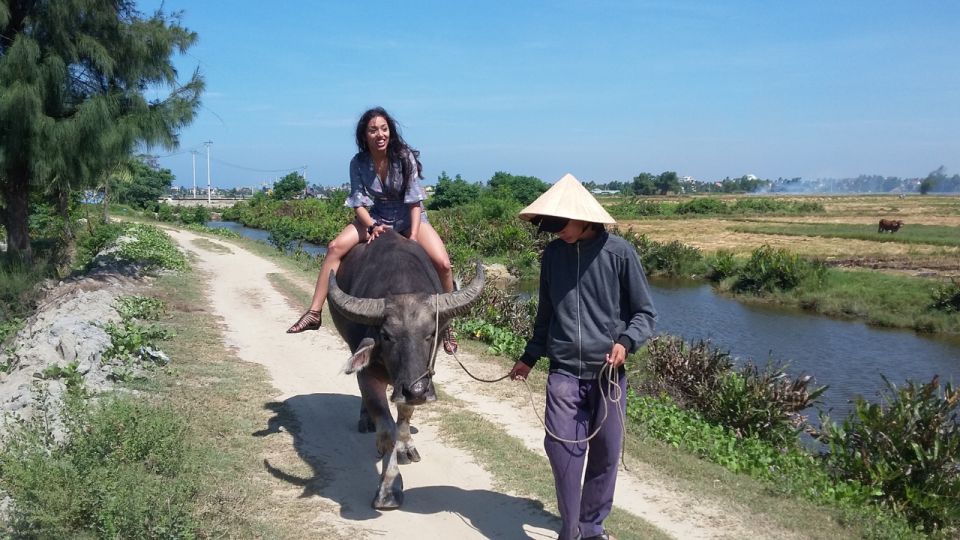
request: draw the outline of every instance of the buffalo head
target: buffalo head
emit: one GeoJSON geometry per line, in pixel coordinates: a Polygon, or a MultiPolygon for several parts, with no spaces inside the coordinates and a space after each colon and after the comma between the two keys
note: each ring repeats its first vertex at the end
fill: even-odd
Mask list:
{"type": "Polygon", "coordinates": [[[436,399],[432,384],[432,363],[441,334],[452,318],[465,313],[478,298],[484,283],[483,267],[478,263],[476,276],[469,285],[459,291],[438,294],[422,293],[395,294],[380,298],[362,298],[353,296],[340,289],[334,273],[330,274],[328,297],[330,304],[348,320],[369,327],[366,335],[348,362],[345,371],[351,373],[361,370],[372,364],[382,365],[394,390],[390,401],[415,405],[436,399]]]}

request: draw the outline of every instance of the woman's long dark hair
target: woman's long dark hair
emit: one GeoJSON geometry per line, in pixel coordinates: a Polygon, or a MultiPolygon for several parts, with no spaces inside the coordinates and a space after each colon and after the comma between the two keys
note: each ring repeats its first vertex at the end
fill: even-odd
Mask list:
{"type": "Polygon", "coordinates": [[[405,179],[408,174],[406,160],[401,157],[403,150],[409,150],[414,157],[417,167],[417,177],[423,180],[422,165],[419,159],[420,152],[407,144],[402,137],[397,122],[381,107],[374,107],[363,113],[356,127],[356,143],[360,152],[369,152],[366,139],[366,131],[370,120],[378,116],[384,118],[390,131],[390,138],[387,149],[387,155],[391,162],[400,161],[405,179]]]}

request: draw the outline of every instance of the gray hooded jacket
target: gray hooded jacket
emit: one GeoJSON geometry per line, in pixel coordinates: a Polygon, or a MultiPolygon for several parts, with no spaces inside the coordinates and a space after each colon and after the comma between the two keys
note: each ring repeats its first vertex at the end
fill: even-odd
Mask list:
{"type": "Polygon", "coordinates": [[[540,357],[549,357],[551,371],[560,371],[581,379],[596,379],[614,343],[621,343],[629,353],[634,352],[653,335],[656,315],[646,278],[636,251],[626,240],[602,230],[594,238],[569,244],[559,239],[552,241],[544,250],[541,268],[538,309],[533,334],[520,360],[532,367],[540,357]]]}

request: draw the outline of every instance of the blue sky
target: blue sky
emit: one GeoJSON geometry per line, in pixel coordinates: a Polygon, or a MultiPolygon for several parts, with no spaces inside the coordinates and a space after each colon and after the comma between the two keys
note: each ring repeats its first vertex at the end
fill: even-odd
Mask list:
{"type": "MultiPolygon", "coordinates": [[[[183,11],[183,24],[199,34],[199,42],[176,62],[184,77],[198,67],[208,82],[203,106],[196,121],[181,133],[181,153],[159,159],[177,175],[176,185],[192,184],[190,148],[197,148],[197,184],[206,185],[205,141],[211,141],[211,180],[218,187],[258,186],[305,164],[309,182],[336,186],[348,180],[348,162],[356,150],[352,135],[359,115],[370,106],[382,105],[400,121],[405,139],[420,151],[427,183],[433,183],[442,171],[483,183],[497,171],[534,176],[551,183],[568,171],[583,181],[629,180],[641,172],[673,171],[707,181],[739,176],[824,178],[876,174],[906,177],[923,176],[943,164],[951,175],[960,171],[960,3],[949,1],[792,2],[634,1],[397,2],[165,0],[165,11],[183,11]]],[[[140,10],[153,11],[161,2],[140,0],[140,10]]]]}

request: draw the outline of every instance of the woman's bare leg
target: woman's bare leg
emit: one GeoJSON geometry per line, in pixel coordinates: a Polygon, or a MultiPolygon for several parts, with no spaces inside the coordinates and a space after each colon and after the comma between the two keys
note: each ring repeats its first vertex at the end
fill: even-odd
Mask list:
{"type": "Polygon", "coordinates": [[[445,292],[453,292],[454,285],[450,260],[443,241],[429,223],[421,223],[418,232],[418,242],[424,249],[433,263],[439,275],[443,288],[445,292]]]}
{"type": "Polygon", "coordinates": [[[359,234],[355,226],[351,223],[342,230],[337,237],[328,244],[328,250],[320,271],[309,310],[321,311],[325,302],[328,290],[329,275],[331,271],[336,272],[344,255],[359,242],[359,234]]]}

